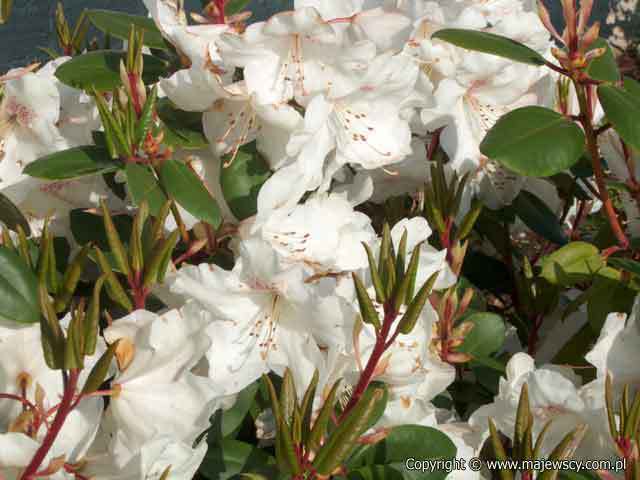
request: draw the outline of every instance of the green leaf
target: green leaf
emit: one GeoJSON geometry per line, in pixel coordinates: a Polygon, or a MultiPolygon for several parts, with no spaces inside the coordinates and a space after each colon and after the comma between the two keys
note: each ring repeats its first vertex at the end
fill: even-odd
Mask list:
{"type": "Polygon", "coordinates": [[[456,350],[473,355],[474,358],[479,357],[487,357],[501,348],[504,342],[506,330],[504,321],[499,315],[486,312],[479,312],[464,318],[464,322],[471,322],[474,326],[466,335],[463,344],[456,350]]]}
{"type": "Polygon", "coordinates": [[[242,473],[259,473],[266,474],[268,478],[274,478],[277,476],[274,465],[274,459],[262,450],[257,448],[250,444],[230,439],[225,439],[219,444],[214,446],[210,446],[204,459],[200,466],[199,473],[209,480],[225,480],[233,478],[242,473]]]}
{"type": "Polygon", "coordinates": [[[221,186],[226,201],[235,217],[242,220],[256,214],[257,209],[257,201],[258,193],[261,187],[271,175],[268,165],[256,149],[255,141],[240,148],[235,159],[228,168],[221,165],[221,186]]]}
{"type": "Polygon", "coordinates": [[[211,427],[208,433],[207,440],[210,444],[217,443],[226,437],[233,436],[241,426],[253,403],[260,385],[260,381],[256,381],[249,385],[239,393],[233,406],[226,410],[217,410],[211,419],[211,427]]]}
{"type": "Polygon", "coordinates": [[[607,118],[624,141],[638,150],[640,150],[640,98],[626,90],[616,86],[608,85],[600,85],[597,90],[599,99],[605,112],[607,118]]]}
{"type": "Polygon", "coordinates": [[[637,292],[627,287],[624,283],[604,277],[598,277],[589,290],[589,294],[587,304],[587,311],[589,323],[593,331],[600,331],[608,315],[614,312],[620,312],[629,313],[637,292]]]}
{"type": "Polygon", "coordinates": [[[632,78],[628,77],[624,77],[624,81],[623,86],[624,89],[635,97],[640,99],[640,83],[632,78]]]}
{"type": "MultiPolygon", "coordinates": [[[[405,463],[408,458],[423,460],[438,460],[453,459],[456,454],[456,447],[447,435],[436,429],[429,427],[413,425],[403,425],[394,428],[384,440],[368,447],[359,455],[347,464],[350,470],[373,465],[386,466],[404,474],[399,478],[410,479],[426,479],[433,480],[446,478],[447,472],[439,470],[432,472],[423,472],[419,470],[408,470],[405,463]]],[[[381,478],[379,477],[362,477],[366,478],[381,478]]]]}
{"type": "Polygon", "coordinates": [[[159,30],[152,19],[147,17],[106,10],[97,9],[87,11],[88,18],[94,26],[103,32],[122,40],[128,40],[131,26],[134,25],[144,30],[144,39],[143,43],[151,48],[163,50],[168,50],[168,47],[159,30]]]}
{"type": "Polygon", "coordinates": [[[586,72],[592,79],[609,82],[615,82],[619,80],[620,74],[615,57],[611,48],[607,41],[602,38],[597,39],[589,50],[592,50],[598,48],[605,48],[606,50],[605,54],[592,60],[587,67],[586,72]]]}
{"type": "Polygon", "coordinates": [[[186,112],[175,107],[168,98],[162,98],[157,101],[156,110],[164,126],[165,136],[164,143],[169,146],[187,149],[197,149],[208,148],[209,144],[203,132],[201,112],[186,112]]]}
{"type": "MultiPolygon", "coordinates": [[[[93,214],[82,209],[74,209],[69,213],[71,231],[76,242],[80,245],[91,243],[98,246],[102,250],[106,252],[110,251],[108,240],[104,229],[104,225],[102,216],[93,214]]],[[[122,239],[128,239],[131,234],[133,220],[129,215],[116,215],[112,217],[117,231],[122,239]]]]}
{"type": "Polygon", "coordinates": [[[595,246],[585,242],[573,242],[556,251],[543,260],[541,276],[551,283],[565,286],[588,280],[603,266],[603,262],[598,250],[595,246]]]}
{"type": "Polygon", "coordinates": [[[241,12],[246,9],[250,2],[250,0],[228,0],[225,4],[225,15],[230,16],[241,12]]]}
{"type": "Polygon", "coordinates": [[[20,257],[6,247],[0,246],[0,320],[21,323],[38,323],[41,317],[38,292],[38,281],[36,275],[28,267],[20,257]]]}
{"type": "Polygon", "coordinates": [[[609,258],[608,261],[609,264],[615,267],[629,272],[637,276],[640,276],[640,263],[630,259],[626,258],[617,258],[609,258]]]}
{"type": "MultiPolygon", "coordinates": [[[[350,480],[402,480],[409,477],[406,477],[398,470],[386,465],[371,465],[354,470],[349,472],[347,479],[350,480]]],[[[337,480],[339,480],[339,476],[337,480]]]]}
{"type": "Polygon", "coordinates": [[[523,189],[513,202],[514,209],[519,218],[534,232],[546,239],[551,241],[559,245],[565,245],[568,240],[556,215],[545,203],[533,194],[523,189]]]}
{"type": "Polygon", "coordinates": [[[466,49],[494,55],[525,64],[540,66],[545,64],[545,60],[543,56],[526,46],[516,41],[509,38],[494,34],[475,30],[459,29],[442,29],[433,34],[431,38],[445,41],[466,49]]]}
{"type": "Polygon", "coordinates": [[[173,199],[190,213],[200,220],[204,221],[216,228],[221,224],[221,214],[217,203],[204,185],[201,179],[184,163],[174,160],[166,160],[162,165],[159,171],[160,180],[166,191],[173,199]]]}
{"type": "Polygon", "coordinates": [[[579,160],[584,150],[584,135],[580,127],[557,112],[538,106],[529,106],[514,110],[501,117],[486,135],[480,146],[481,152],[491,159],[522,175],[538,177],[551,176],[569,168],[579,160]]]}
{"type": "Polygon", "coordinates": [[[38,178],[53,180],[58,180],[69,179],[83,176],[107,173],[115,171],[120,167],[120,163],[112,159],[107,149],[99,146],[83,146],[61,151],[40,158],[25,167],[23,173],[38,178]]]}
{"type": "Polygon", "coordinates": [[[152,215],[156,216],[168,199],[162,189],[155,175],[149,166],[132,163],[128,163],[125,169],[127,180],[127,186],[135,204],[138,205],[145,199],[149,206],[149,210],[152,215]]]}
{"type": "MultiPolygon", "coordinates": [[[[87,53],[74,57],[58,67],[55,74],[58,79],[65,84],[80,89],[88,89],[92,87],[99,91],[110,91],[121,86],[120,69],[120,60],[126,60],[125,53],[112,50],[101,50],[87,53]]],[[[161,77],[167,75],[167,62],[150,55],[143,55],[144,62],[143,79],[146,84],[154,83],[161,77]]]]}
{"type": "Polygon", "coordinates": [[[14,203],[6,196],[0,192],[0,221],[8,228],[14,231],[17,231],[17,227],[21,226],[27,236],[30,236],[30,227],[28,222],[22,213],[14,203]]]}

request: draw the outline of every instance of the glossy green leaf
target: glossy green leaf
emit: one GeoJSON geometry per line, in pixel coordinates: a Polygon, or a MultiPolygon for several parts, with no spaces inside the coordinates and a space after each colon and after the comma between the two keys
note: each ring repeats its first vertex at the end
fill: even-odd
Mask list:
{"type": "Polygon", "coordinates": [[[406,468],[406,462],[408,458],[423,460],[451,459],[455,458],[457,448],[446,434],[434,428],[415,425],[403,425],[394,428],[388,436],[382,441],[370,446],[354,458],[347,464],[349,469],[355,469],[371,465],[384,465],[402,473],[404,479],[444,479],[447,474],[445,471],[439,470],[432,472],[413,471],[406,468]]]}
{"type": "Polygon", "coordinates": [[[125,169],[127,180],[127,186],[135,204],[138,205],[145,199],[148,203],[150,214],[156,216],[168,199],[161,187],[155,175],[149,166],[132,163],[128,163],[125,169]]]}
{"type": "Polygon", "coordinates": [[[226,439],[214,446],[210,446],[204,459],[200,466],[199,473],[206,478],[210,480],[224,480],[235,478],[242,473],[262,473],[267,475],[267,478],[274,478],[278,475],[275,472],[275,460],[262,450],[246,443],[230,439],[226,439]]]}
{"type": "Polygon", "coordinates": [[[270,177],[271,173],[266,162],[257,151],[255,142],[241,147],[236,157],[230,166],[225,167],[221,164],[221,185],[226,202],[234,215],[241,221],[255,214],[257,210],[257,199],[260,188],[266,181],[270,177]]]}
{"type": "Polygon", "coordinates": [[[608,315],[615,312],[630,313],[637,292],[631,289],[623,283],[609,278],[598,277],[590,288],[587,303],[587,311],[589,324],[594,332],[600,331],[608,315]]]}
{"type": "Polygon", "coordinates": [[[162,98],[157,101],[156,108],[158,115],[164,126],[165,137],[164,143],[175,148],[192,149],[197,149],[208,148],[209,144],[204,134],[202,124],[202,112],[187,112],[179,109],[174,106],[168,98],[162,98]]]}
{"type": "Polygon", "coordinates": [[[525,45],[507,37],[485,32],[475,30],[459,29],[442,29],[433,34],[431,38],[442,40],[460,47],[470,50],[495,55],[500,57],[507,58],[520,63],[539,66],[545,64],[545,60],[543,56],[525,45]]]}
{"type": "Polygon", "coordinates": [[[541,276],[552,284],[571,285],[577,282],[588,280],[603,267],[603,262],[598,250],[595,246],[585,242],[573,242],[556,251],[543,260],[541,276]]]}
{"type": "MultiPolygon", "coordinates": [[[[92,87],[99,91],[109,91],[121,86],[120,69],[120,61],[125,60],[125,53],[112,50],[101,50],[83,54],[75,57],[59,66],[55,74],[58,79],[65,84],[80,89],[88,89],[92,87]]],[[[151,55],[143,55],[144,63],[143,79],[146,84],[154,83],[161,77],[167,74],[167,63],[151,55]]]]}
{"type": "Polygon", "coordinates": [[[522,175],[538,177],[551,176],[569,168],[577,162],[583,153],[585,138],[580,127],[557,112],[538,106],[529,106],[514,110],[501,117],[486,135],[480,146],[481,152],[489,158],[522,175]]]}
{"type": "Polygon", "coordinates": [[[22,227],[26,235],[30,235],[30,227],[28,222],[22,213],[18,208],[8,197],[1,193],[0,194],[0,223],[4,224],[8,228],[14,231],[17,231],[18,226],[22,227]]]}
{"type": "Polygon", "coordinates": [[[151,48],[164,50],[168,50],[168,47],[155,23],[151,18],[119,12],[106,10],[97,9],[87,11],[87,15],[92,24],[101,31],[121,40],[128,40],[132,24],[144,30],[144,44],[151,48]]]}
{"type": "Polygon", "coordinates": [[[38,291],[38,280],[34,273],[18,255],[7,248],[0,246],[0,320],[4,321],[22,323],[37,323],[41,319],[38,291]]]}
{"type": "Polygon", "coordinates": [[[609,82],[615,82],[619,80],[620,74],[615,57],[611,48],[607,41],[602,38],[597,39],[589,50],[597,48],[605,48],[606,50],[605,54],[592,60],[587,67],[586,72],[592,79],[609,82]]]}
{"type": "Polygon", "coordinates": [[[504,321],[499,315],[487,312],[478,312],[464,318],[464,322],[471,322],[474,326],[466,335],[463,344],[456,350],[472,355],[474,358],[479,357],[487,357],[501,348],[505,339],[506,330],[504,321]]]}
{"type": "Polygon", "coordinates": [[[208,223],[216,229],[220,224],[222,219],[219,208],[217,203],[196,173],[191,170],[186,164],[175,160],[166,160],[159,170],[160,181],[169,195],[180,205],[197,218],[208,223]]]}
{"type": "Polygon", "coordinates": [[[533,194],[523,189],[513,202],[514,209],[519,218],[534,232],[546,239],[560,245],[565,245],[568,240],[556,215],[545,203],[533,194]]]}
{"type": "Polygon", "coordinates": [[[58,180],[69,179],[83,176],[107,173],[117,170],[121,164],[111,158],[107,149],[97,146],[83,146],[61,151],[39,158],[25,167],[24,173],[33,177],[51,180],[58,180]]]}
{"type": "Polygon", "coordinates": [[[613,126],[622,139],[629,145],[634,147],[635,149],[640,150],[640,98],[624,89],[613,85],[600,85],[598,88],[598,97],[608,120],[613,126]]]}

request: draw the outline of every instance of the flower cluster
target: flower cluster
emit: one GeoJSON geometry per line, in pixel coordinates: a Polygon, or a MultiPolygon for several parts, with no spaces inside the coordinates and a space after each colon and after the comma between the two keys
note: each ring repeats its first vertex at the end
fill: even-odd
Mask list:
{"type": "MultiPolygon", "coordinates": [[[[181,0],[144,0],[150,19],[93,9],[71,29],[59,7],[55,21],[63,54],[44,64],[11,70],[1,77],[0,130],[0,385],[0,479],[219,479],[244,474],[249,478],[420,478],[403,468],[405,458],[624,458],[626,479],[640,479],[638,366],[640,265],[636,248],[640,232],[640,84],[621,76],[612,51],[589,20],[594,0],[561,0],[566,29],[557,31],[544,4],[520,0],[296,0],[293,9],[252,24],[242,1],[211,0],[189,17],[181,0]],[[108,34],[104,45],[84,40],[89,22],[108,34]],[[111,49],[111,35],[126,41],[124,51],[111,49]]],[[[557,478],[558,472],[502,471],[501,478],[557,478]]],[[[497,472],[451,471],[448,477],[489,478],[497,472]]],[[[597,471],[604,480],[623,472],[597,471]]]]}

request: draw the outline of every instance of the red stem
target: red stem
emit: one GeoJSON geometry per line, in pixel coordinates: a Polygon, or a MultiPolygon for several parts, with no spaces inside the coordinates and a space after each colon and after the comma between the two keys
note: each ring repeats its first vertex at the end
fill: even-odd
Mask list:
{"type": "Polygon", "coordinates": [[[390,304],[386,303],[384,306],[385,315],[381,329],[377,332],[375,345],[365,368],[360,376],[358,383],[353,392],[347,405],[340,416],[338,423],[342,422],[346,417],[350,411],[357,403],[365,392],[371,381],[376,368],[382,356],[388,347],[387,340],[392,325],[399,312],[394,311],[390,304]]]}
{"type": "Polygon", "coordinates": [[[41,444],[31,461],[22,474],[21,480],[32,480],[46,457],[61,430],[68,415],[73,409],[73,401],[76,391],[80,371],[76,369],[70,371],[68,379],[65,383],[63,396],[56,414],[56,416],[41,444]]]}

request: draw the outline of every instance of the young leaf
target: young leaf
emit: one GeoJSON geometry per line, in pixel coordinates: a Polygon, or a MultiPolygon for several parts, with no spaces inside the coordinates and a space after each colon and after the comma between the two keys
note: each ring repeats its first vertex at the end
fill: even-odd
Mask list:
{"type": "Polygon", "coordinates": [[[159,171],[160,181],[170,196],[190,213],[200,220],[207,222],[215,228],[218,228],[222,221],[220,211],[217,203],[196,173],[191,170],[186,164],[175,160],[166,160],[162,165],[159,171]]]}
{"type": "Polygon", "coordinates": [[[605,112],[606,116],[622,139],[629,145],[640,151],[640,99],[628,91],[619,87],[610,85],[600,85],[597,90],[599,99],[605,112]]]}
{"type": "Polygon", "coordinates": [[[480,146],[481,152],[491,159],[522,175],[538,177],[551,176],[569,168],[578,161],[584,150],[585,137],[580,127],[557,112],[538,106],[529,106],[514,110],[501,117],[486,135],[480,146]]]}
{"type": "Polygon", "coordinates": [[[526,46],[516,41],[509,38],[494,34],[475,30],[459,29],[442,29],[433,34],[431,38],[442,40],[460,47],[471,50],[486,53],[513,60],[517,62],[532,65],[540,66],[545,64],[545,60],[543,56],[526,46]]]}
{"type": "Polygon", "coordinates": [[[466,335],[462,344],[457,350],[461,352],[470,354],[474,357],[487,357],[492,353],[500,349],[505,340],[506,330],[504,321],[499,315],[487,312],[478,312],[464,318],[464,322],[471,322],[474,326],[466,335]]]}
{"type": "Polygon", "coordinates": [[[100,174],[112,172],[118,169],[121,164],[112,158],[107,149],[97,146],[85,146],[81,147],[77,147],[47,155],[36,160],[25,167],[23,173],[33,177],[51,180],[61,180],[75,178],[83,176],[100,174]]]}
{"type": "Polygon", "coordinates": [[[590,78],[597,80],[608,82],[615,82],[619,80],[620,74],[614,54],[608,42],[602,38],[598,38],[592,45],[590,49],[591,50],[598,48],[605,48],[606,50],[605,54],[592,60],[587,67],[586,72],[590,78]]]}
{"type": "Polygon", "coordinates": [[[541,276],[551,283],[555,284],[568,285],[577,282],[587,280],[602,267],[603,263],[598,250],[595,246],[585,242],[573,242],[555,251],[543,260],[541,276]]]}

